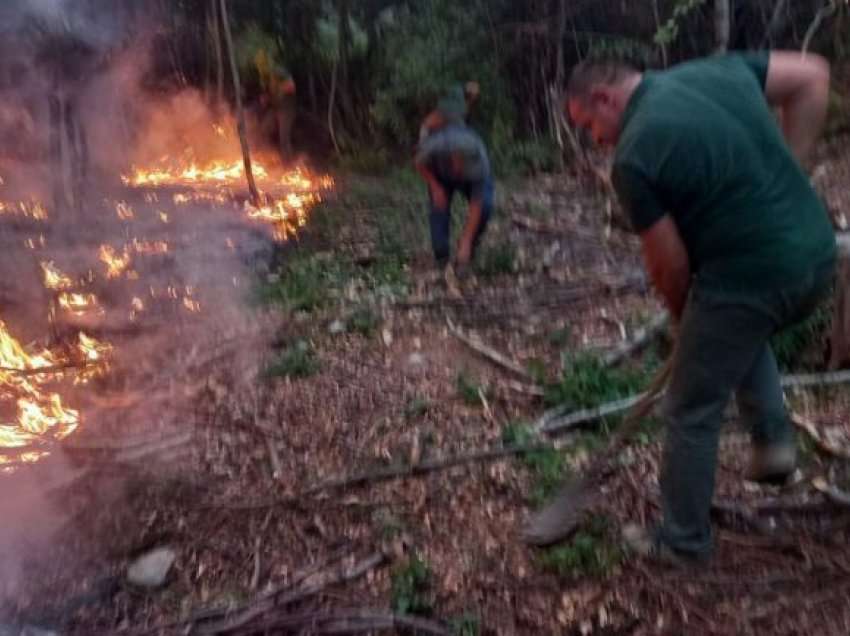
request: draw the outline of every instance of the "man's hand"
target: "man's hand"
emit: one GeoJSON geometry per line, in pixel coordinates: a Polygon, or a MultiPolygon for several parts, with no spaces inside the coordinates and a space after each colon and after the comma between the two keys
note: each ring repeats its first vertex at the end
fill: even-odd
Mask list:
{"type": "Polygon", "coordinates": [[[780,108],[782,112],[782,126],[786,140],[795,156],[801,165],[805,167],[825,120],[829,93],[830,71],[828,62],[819,55],[785,51],[778,51],[770,54],[765,90],[766,98],[771,105],[780,108]]]}
{"type": "Polygon", "coordinates": [[[674,322],[678,323],[684,309],[690,284],[691,274],[688,255],[677,226],[670,215],[666,215],[640,234],[643,256],[646,268],[654,285],[662,296],[674,322]]]}
{"type": "Polygon", "coordinates": [[[459,241],[457,251],[457,261],[459,265],[468,265],[472,258],[473,244],[481,223],[482,211],[482,200],[478,197],[472,197],[469,202],[469,206],[466,223],[459,241]]]}

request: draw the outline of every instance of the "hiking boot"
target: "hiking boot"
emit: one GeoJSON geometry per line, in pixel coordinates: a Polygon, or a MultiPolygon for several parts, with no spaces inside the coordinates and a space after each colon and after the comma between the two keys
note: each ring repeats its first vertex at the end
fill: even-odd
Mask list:
{"type": "Polygon", "coordinates": [[[745,479],[756,482],[777,485],[785,485],[796,469],[796,446],[792,444],[775,444],[763,446],[753,446],[750,462],[745,472],[745,479]]]}
{"type": "Polygon", "coordinates": [[[662,542],[656,534],[643,527],[630,522],[623,527],[621,534],[624,546],[627,551],[639,557],[665,566],[679,568],[692,567],[705,564],[708,560],[708,555],[702,556],[686,554],[675,550],[662,542]]]}

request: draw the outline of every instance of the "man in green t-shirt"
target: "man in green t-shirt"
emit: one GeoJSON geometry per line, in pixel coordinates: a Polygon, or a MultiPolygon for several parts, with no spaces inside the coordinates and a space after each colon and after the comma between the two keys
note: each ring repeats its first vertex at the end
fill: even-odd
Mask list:
{"type": "Polygon", "coordinates": [[[615,147],[612,183],[641,240],[645,266],[676,324],[677,342],[664,412],[668,423],[660,478],[663,520],[655,533],[633,526],[624,530],[625,542],[640,553],[670,562],[707,559],[713,549],[709,516],[713,493],[722,411],[734,393],[742,419],[751,432],[753,448],[747,479],[782,483],[796,468],[794,432],[784,407],[777,365],[768,341],[776,331],[805,317],[831,288],[835,257],[835,238],[830,220],[803,170],[824,121],[829,85],[829,66],[821,57],[793,52],[726,54],[688,62],[662,72],[644,72],[616,63],[584,63],[573,70],[565,103],[573,123],[590,131],[597,143],[615,147]],[[780,111],[781,129],[771,109],[780,111]]]}

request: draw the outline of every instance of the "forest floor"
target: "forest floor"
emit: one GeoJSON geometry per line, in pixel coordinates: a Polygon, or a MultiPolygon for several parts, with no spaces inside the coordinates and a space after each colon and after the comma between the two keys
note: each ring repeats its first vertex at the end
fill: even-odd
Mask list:
{"type": "MultiPolygon", "coordinates": [[[[603,486],[605,496],[570,540],[544,550],[525,546],[519,537],[524,523],[567,475],[580,473],[619,423],[619,416],[592,419],[547,436],[533,426],[553,405],[568,413],[632,395],[643,388],[670,348],[663,332],[620,362],[606,365],[604,357],[659,317],[662,309],[646,283],[635,237],[624,231],[611,198],[571,176],[544,176],[498,183],[497,210],[461,299],[449,297],[431,263],[422,187],[411,172],[379,177],[339,175],[334,193],[314,211],[299,237],[278,248],[272,268],[257,267],[254,317],[237,337],[216,342],[211,355],[173,382],[190,386],[181,411],[192,439],[180,454],[117,467],[70,448],[71,464],[83,473],[49,491],[51,506],[60,513],[49,541],[22,561],[0,615],[11,624],[34,624],[64,634],[446,633],[455,634],[846,634],[850,629],[850,510],[816,491],[811,481],[818,476],[839,488],[850,489],[848,463],[818,449],[808,434],[800,433],[802,479],[791,488],[762,487],[742,480],[750,445],[732,417],[723,432],[717,478],[716,555],[703,570],[670,570],[632,558],[621,550],[618,530],[630,520],[648,524],[658,517],[658,470],[663,430],[651,417],[603,486]],[[140,556],[165,545],[177,556],[164,585],[146,591],[126,583],[126,570],[140,556]],[[548,448],[435,466],[446,459],[533,442],[548,448]],[[510,363],[497,364],[468,344],[471,337],[510,363]],[[368,475],[341,485],[337,478],[368,475]]],[[[837,446],[850,437],[850,392],[839,386],[788,389],[791,408],[814,423],[822,439],[837,446]]],[[[827,309],[775,346],[788,373],[822,372],[826,357],[827,309]]],[[[818,178],[838,224],[850,214],[850,157],[838,142],[824,149],[818,178]]],[[[463,219],[462,202],[455,200],[455,218],[463,219]]]]}

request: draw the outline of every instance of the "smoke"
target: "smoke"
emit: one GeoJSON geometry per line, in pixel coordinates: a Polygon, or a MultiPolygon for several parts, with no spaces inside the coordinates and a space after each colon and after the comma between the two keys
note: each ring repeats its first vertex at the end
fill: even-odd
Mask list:
{"type": "MultiPolygon", "coordinates": [[[[77,208],[51,208],[48,223],[0,217],[0,316],[20,342],[46,341],[46,334],[76,334],[80,329],[115,346],[113,373],[92,386],[61,390],[83,414],[81,429],[97,430],[98,412],[126,433],[188,426],[185,404],[190,359],[215,350],[209,339],[253,328],[257,318],[243,309],[250,266],[271,248],[268,233],[247,222],[238,204],[215,206],[204,202],[179,206],[171,199],[177,190],[157,193],[126,190],[119,179],[132,167],[192,153],[200,161],[216,158],[231,161],[240,157],[232,116],[213,112],[198,91],[188,89],[168,94],[151,94],[144,86],[151,64],[155,24],[140,22],[138,0],[0,0],[0,195],[0,200],[36,198],[50,205],[53,186],[68,175],[56,175],[51,168],[51,97],[72,105],[86,135],[89,170],[84,202],[77,208]],[[58,268],[98,297],[104,311],[87,323],[69,321],[46,324],[50,295],[43,287],[39,267],[41,261],[53,261],[58,268]],[[131,257],[132,276],[108,281],[97,254],[103,244],[131,257]],[[91,394],[99,390],[113,398],[130,388],[146,398],[120,410],[102,405],[109,400],[91,394]],[[168,244],[167,253],[143,254],[138,246],[146,242],[168,244]],[[118,204],[133,210],[132,218],[119,218],[115,211],[118,204]],[[189,313],[195,302],[199,313],[189,313]]],[[[6,520],[0,529],[0,579],[13,594],[28,557],[45,548],[65,517],[38,485],[43,480],[25,478],[23,473],[8,480],[0,475],[0,516],[6,520]]],[[[62,120],[62,144],[68,144],[67,122],[62,120]]],[[[247,346],[240,354],[249,358],[257,354],[247,346]]]]}

